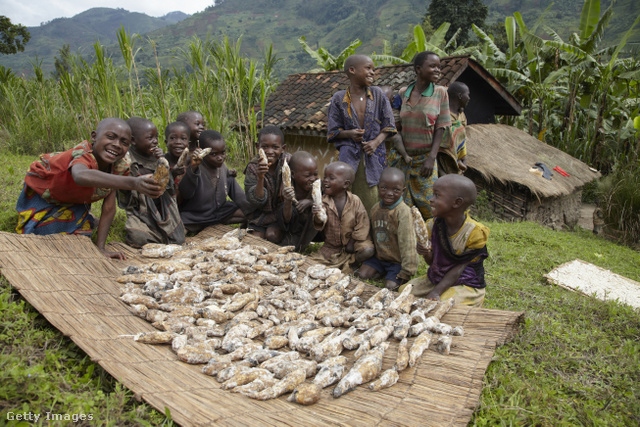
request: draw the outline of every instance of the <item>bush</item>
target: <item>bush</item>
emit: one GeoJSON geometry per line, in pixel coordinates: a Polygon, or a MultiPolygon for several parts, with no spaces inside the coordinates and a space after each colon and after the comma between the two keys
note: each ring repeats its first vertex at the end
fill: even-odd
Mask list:
{"type": "Polygon", "coordinates": [[[597,191],[605,225],[617,237],[626,244],[636,247],[640,246],[640,190],[640,164],[635,164],[626,166],[620,165],[609,175],[600,181],[597,191]]]}

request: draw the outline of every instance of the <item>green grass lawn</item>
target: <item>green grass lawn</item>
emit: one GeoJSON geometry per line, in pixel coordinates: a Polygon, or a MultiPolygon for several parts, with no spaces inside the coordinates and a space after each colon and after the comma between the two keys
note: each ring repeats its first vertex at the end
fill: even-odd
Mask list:
{"type": "MultiPolygon", "coordinates": [[[[486,374],[479,406],[472,419],[473,425],[640,425],[640,312],[615,302],[603,302],[546,283],[543,275],[560,264],[578,258],[640,282],[640,253],[596,237],[583,229],[567,232],[554,231],[532,223],[485,222],[491,230],[488,248],[491,257],[485,262],[488,284],[485,308],[526,311],[526,322],[513,342],[498,348],[486,374]]],[[[9,412],[21,412],[93,414],[93,421],[80,424],[95,425],[171,424],[170,418],[135,400],[133,395],[54,328],[15,291],[6,280],[0,279],[0,286],[0,424],[4,423],[9,412]]],[[[3,231],[11,231],[15,223],[14,203],[21,189],[23,173],[33,158],[4,154],[5,166],[0,173],[0,226],[3,231]]],[[[111,238],[122,239],[124,216],[120,213],[111,238]]],[[[420,265],[420,275],[426,271],[426,265],[420,265]]]]}

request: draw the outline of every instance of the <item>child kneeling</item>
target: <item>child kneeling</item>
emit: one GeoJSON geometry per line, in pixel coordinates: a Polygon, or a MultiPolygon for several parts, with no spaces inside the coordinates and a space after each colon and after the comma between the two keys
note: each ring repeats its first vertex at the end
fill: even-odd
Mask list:
{"type": "Polygon", "coordinates": [[[454,298],[457,304],[481,307],[485,296],[485,285],[483,261],[488,255],[486,247],[489,231],[487,227],[470,218],[466,211],[475,202],[477,195],[476,187],[471,180],[461,175],[450,174],[437,179],[433,188],[433,196],[430,202],[434,218],[427,220],[427,225],[431,247],[426,248],[418,243],[417,250],[430,266],[426,276],[412,280],[413,288],[412,292],[415,296],[436,300],[454,298]]]}
{"type": "Polygon", "coordinates": [[[16,205],[20,217],[15,231],[20,234],[75,234],[91,236],[95,221],[90,212],[91,203],[104,199],[102,211],[97,228],[97,247],[107,257],[124,259],[124,253],[106,251],[105,246],[110,227],[116,212],[116,193],[113,189],[133,190],[154,198],[161,196],[161,186],[149,175],[129,177],[129,163],[125,158],[131,142],[131,128],[125,121],[117,118],[108,118],[101,121],[91,135],[91,142],[85,141],[72,149],[59,153],[42,154],[40,161],[33,162],[25,178],[25,184],[16,205]]]}

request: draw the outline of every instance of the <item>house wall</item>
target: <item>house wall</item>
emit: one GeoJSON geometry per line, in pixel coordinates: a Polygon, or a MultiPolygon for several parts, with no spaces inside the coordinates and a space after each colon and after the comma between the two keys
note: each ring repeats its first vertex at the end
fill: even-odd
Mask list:
{"type": "Polygon", "coordinates": [[[478,192],[485,190],[486,198],[480,197],[471,211],[476,214],[490,210],[497,218],[508,221],[532,221],[556,229],[571,228],[575,226],[580,218],[580,212],[582,189],[577,190],[571,194],[560,197],[537,198],[526,187],[515,184],[490,183],[475,170],[469,169],[465,175],[474,181],[478,192]]]}
{"type": "Polygon", "coordinates": [[[325,136],[316,136],[285,133],[286,150],[291,153],[301,150],[311,153],[316,159],[318,163],[318,170],[321,176],[323,175],[324,168],[330,163],[338,160],[338,153],[333,144],[328,143],[325,136]]]}

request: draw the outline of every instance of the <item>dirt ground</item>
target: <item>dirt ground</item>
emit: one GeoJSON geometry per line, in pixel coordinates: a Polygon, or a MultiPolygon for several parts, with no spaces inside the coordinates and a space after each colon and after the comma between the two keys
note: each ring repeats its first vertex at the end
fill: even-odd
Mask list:
{"type": "Polygon", "coordinates": [[[580,208],[580,218],[578,222],[578,225],[586,229],[593,230],[593,213],[595,209],[595,205],[583,203],[580,208]]]}

